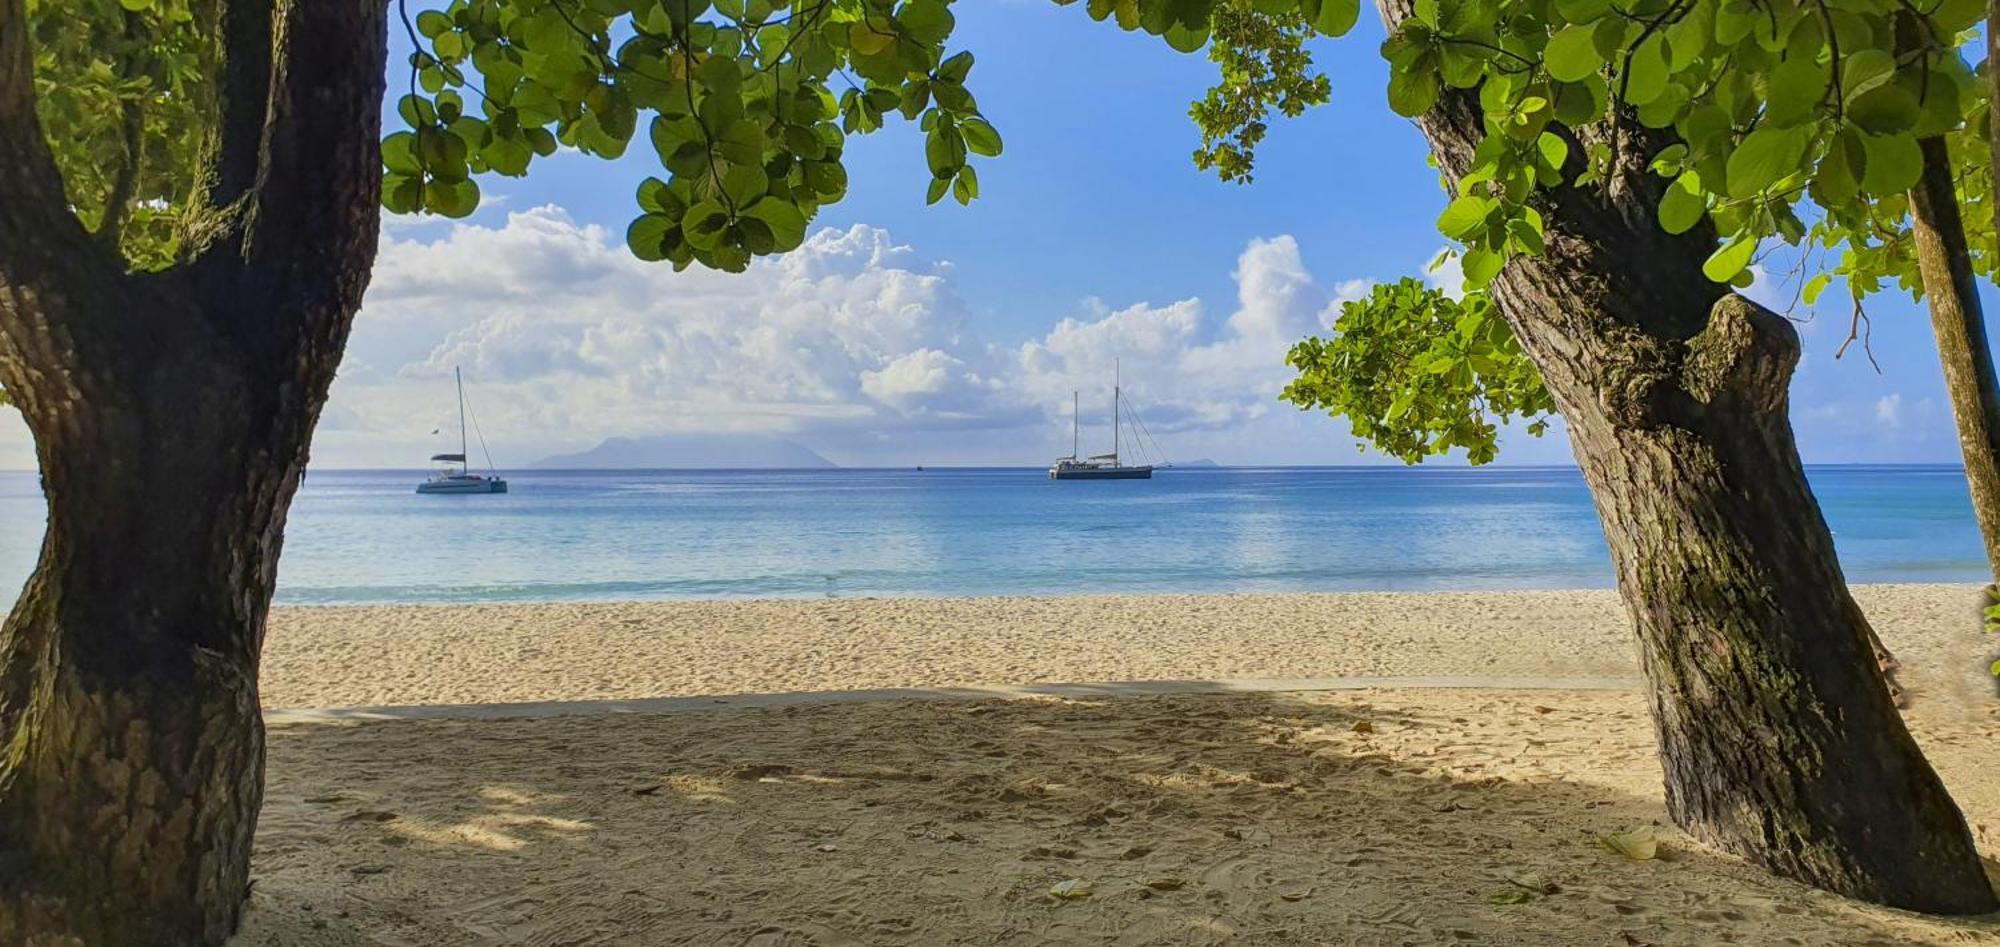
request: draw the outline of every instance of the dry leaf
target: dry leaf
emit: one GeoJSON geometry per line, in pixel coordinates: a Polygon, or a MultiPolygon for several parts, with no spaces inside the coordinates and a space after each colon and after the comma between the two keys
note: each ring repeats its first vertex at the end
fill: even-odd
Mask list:
{"type": "Polygon", "coordinates": [[[1560,892],[1560,886],[1545,880],[1534,874],[1509,875],[1506,880],[1511,885],[1543,895],[1552,895],[1560,892]]]}
{"type": "Polygon", "coordinates": [[[1352,728],[1353,732],[1361,734],[1371,734],[1375,732],[1374,724],[1369,720],[1360,720],[1355,723],[1352,728]]]}
{"type": "Polygon", "coordinates": [[[1183,888],[1186,883],[1183,879],[1175,877],[1161,877],[1144,882],[1145,887],[1159,891],[1174,891],[1183,888]]]}
{"type": "Polygon", "coordinates": [[[1657,857],[1659,844],[1652,827],[1642,826],[1631,831],[1597,835],[1597,842],[1602,846],[1631,860],[1640,861],[1652,860],[1657,857]]]}
{"type": "Polygon", "coordinates": [[[1057,883],[1049,889],[1050,896],[1059,900],[1076,900],[1090,897],[1095,891],[1088,881],[1078,878],[1072,878],[1057,883]]]}

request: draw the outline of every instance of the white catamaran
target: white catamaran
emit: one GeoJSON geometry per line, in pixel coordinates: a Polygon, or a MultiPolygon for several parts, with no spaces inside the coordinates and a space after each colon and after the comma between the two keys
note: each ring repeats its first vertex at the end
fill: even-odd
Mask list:
{"type": "MultiPolygon", "coordinates": [[[[1080,458],[1080,402],[1078,393],[1073,391],[1073,436],[1072,453],[1055,461],[1049,469],[1049,477],[1053,480],[1151,479],[1156,464],[1127,465],[1120,461],[1120,430],[1125,411],[1122,400],[1122,370],[1115,364],[1113,426],[1113,452],[1080,458]]],[[[1134,415],[1135,428],[1144,433],[1143,426],[1134,415]]]]}
{"type": "Polygon", "coordinates": [[[454,373],[458,391],[461,440],[461,452],[432,455],[431,461],[437,465],[431,477],[417,486],[416,492],[420,494],[492,494],[508,492],[507,482],[492,471],[491,458],[488,454],[488,474],[483,476],[470,473],[467,466],[466,405],[461,372],[456,367],[454,373]]]}

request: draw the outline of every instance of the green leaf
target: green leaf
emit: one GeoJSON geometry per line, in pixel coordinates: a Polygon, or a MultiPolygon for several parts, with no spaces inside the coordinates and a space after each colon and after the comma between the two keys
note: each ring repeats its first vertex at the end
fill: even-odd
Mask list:
{"type": "Polygon", "coordinates": [[[1824,67],[1811,58],[1796,57],[1779,64],[1772,72],[1768,81],[1766,123],[1781,126],[1795,125],[1813,119],[1828,89],[1828,76],[1824,67]]]}
{"type": "Polygon", "coordinates": [[[769,180],[762,167],[754,164],[737,164],[732,166],[723,174],[722,189],[731,204],[737,207],[744,207],[756,202],[763,197],[769,185],[769,180]]]}
{"type": "Polygon", "coordinates": [[[1481,248],[1474,248],[1467,251],[1462,260],[1462,270],[1466,287],[1471,288],[1484,287],[1496,277],[1504,265],[1505,259],[1500,253],[1481,248]]]}
{"type": "Polygon", "coordinates": [[[1822,272],[1817,274],[1805,284],[1802,290],[1802,301],[1809,306],[1815,304],[1818,298],[1828,286],[1832,278],[1832,273],[1822,272]]]}
{"type": "Polygon", "coordinates": [[[1915,138],[1907,134],[1882,135],[1862,135],[1866,156],[1866,164],[1862,178],[1862,187],[1877,198],[1901,194],[1909,190],[1922,175],[1922,155],[1915,138]]]}
{"type": "Polygon", "coordinates": [[[413,176],[421,173],[422,168],[415,151],[416,135],[408,131],[395,133],[384,139],[381,146],[383,165],[389,172],[413,176]]]}
{"type": "Polygon", "coordinates": [[[1703,264],[1703,273],[1714,282],[1727,283],[1746,270],[1758,245],[1758,240],[1753,236],[1738,234],[1713,253],[1703,264]]]}
{"type": "Polygon", "coordinates": [[[806,216],[794,205],[773,197],[767,197],[750,206],[744,215],[760,221],[769,227],[777,243],[776,252],[784,252],[794,249],[803,242],[808,224],[806,216]]]}
{"type": "Polygon", "coordinates": [[[1765,125],[1748,134],[1730,155],[1727,164],[1727,183],[1729,196],[1739,199],[1754,196],[1786,176],[1802,169],[1806,152],[1815,136],[1812,127],[1796,127],[1782,128],[1765,125]]]}
{"type": "Polygon", "coordinates": [[[1685,233],[1701,220],[1706,211],[1706,202],[1702,192],[1698,173],[1692,169],[1680,174],[1668,188],[1662,199],[1659,211],[1659,218],[1662,229],[1671,234],[1685,233]]]}
{"type": "Polygon", "coordinates": [[[1662,39],[1657,34],[1633,52],[1621,78],[1621,93],[1624,101],[1635,106],[1642,106],[1657,101],[1666,90],[1669,76],[1666,54],[1662,39]]]}
{"type": "Polygon", "coordinates": [[[1594,28],[1589,25],[1571,25],[1556,33],[1549,41],[1544,51],[1544,65],[1551,77],[1564,82],[1577,82],[1597,72],[1605,64],[1593,41],[1594,28]]]}
{"type": "Polygon", "coordinates": [[[637,204],[646,212],[678,219],[686,213],[686,205],[674,194],[666,183],[656,178],[649,177],[642,182],[637,192],[637,204]]]}
{"type": "MultiPolygon", "coordinates": [[[[434,10],[424,10],[415,17],[415,27],[418,33],[426,38],[434,38],[451,30],[453,25],[451,19],[441,12],[434,10]]],[[[141,0],[143,5],[150,5],[150,0],[141,0]]],[[[127,7],[133,9],[128,0],[127,7]]]]}
{"type": "Polygon", "coordinates": [[[1438,76],[1433,73],[1395,71],[1392,75],[1388,88],[1388,102],[1393,111],[1402,116],[1412,118],[1418,117],[1429,111],[1437,103],[1440,93],[1438,76]]]}
{"type": "Polygon", "coordinates": [[[1357,22],[1359,11],[1359,0],[1322,0],[1318,16],[1313,21],[1313,26],[1316,31],[1326,36],[1337,37],[1343,36],[1350,31],[1357,22]]]}
{"type": "Polygon", "coordinates": [[[648,262],[655,262],[666,259],[668,255],[668,240],[670,235],[678,241],[680,230],[679,222],[662,215],[649,213],[634,220],[627,230],[627,245],[638,259],[648,262]]]}
{"type": "Polygon", "coordinates": [[[1469,241],[1484,229],[1490,214],[1496,205],[1492,199],[1479,194],[1465,194],[1452,201],[1437,219],[1437,227],[1442,234],[1455,240],[1469,241]]]}
{"type": "Polygon", "coordinates": [[[480,193],[476,183],[468,178],[451,182],[433,181],[424,189],[424,209],[442,216],[456,219],[468,216],[477,209],[480,193]]]}
{"type": "Polygon", "coordinates": [[[1003,143],[1000,135],[985,119],[976,117],[967,119],[960,124],[959,128],[963,136],[967,147],[972,153],[988,157],[995,157],[1002,153],[1003,143]]]}
{"type": "Polygon", "coordinates": [[[681,222],[683,237],[689,245],[700,251],[712,251],[721,245],[723,235],[730,223],[730,218],[726,207],[714,200],[705,200],[691,207],[681,222]]]}
{"type": "Polygon", "coordinates": [[[1841,71],[1842,95],[1845,103],[1852,103],[1866,93],[1892,80],[1895,72],[1895,62],[1893,56],[1886,50],[1871,47],[1853,51],[1843,58],[1841,71]]]}

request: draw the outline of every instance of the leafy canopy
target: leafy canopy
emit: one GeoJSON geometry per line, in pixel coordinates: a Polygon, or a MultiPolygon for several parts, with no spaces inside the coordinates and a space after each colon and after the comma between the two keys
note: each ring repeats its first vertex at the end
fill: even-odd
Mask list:
{"type": "MultiPolygon", "coordinates": [[[[999,155],[1003,142],[966,85],[974,56],[945,48],[955,24],[949,0],[442,0],[423,5],[396,0],[397,25],[416,50],[391,81],[404,87],[395,108],[405,127],[387,134],[383,144],[384,206],[392,212],[465,216],[478,207],[480,175],[525,176],[533,162],[566,146],[603,159],[621,157],[637,136],[656,154],[663,171],[638,183],[628,244],[642,258],[741,271],[753,256],[796,248],[819,208],[844,197],[848,177],[841,159],[846,135],[875,132],[892,113],[920,123],[929,170],[928,201],[975,199],[980,185],[969,157],[999,155]]],[[[86,226],[118,245],[136,268],[171,265],[198,214],[200,158],[216,130],[220,3],[213,0],[28,0],[40,115],[75,208],[86,226]]]]}
{"type": "Polygon", "coordinates": [[[218,10],[214,0],[27,0],[34,58],[34,86],[40,118],[75,212],[85,227],[120,249],[134,266],[144,269],[164,268],[174,260],[185,210],[190,206],[198,160],[214,118],[215,30],[218,10]]]}
{"type": "MultiPolygon", "coordinates": [[[[1399,115],[1422,116],[1452,89],[1476,97],[1487,132],[1437,224],[1458,248],[1468,293],[1461,306],[1484,307],[1484,289],[1511,256],[1544,253],[1547,227],[1540,209],[1549,188],[1601,186],[1612,161],[1632,140],[1615,132],[1614,117],[1655,129],[1667,146],[1640,158],[1671,182],[1657,210],[1661,228],[1683,234],[1707,220],[1721,236],[1703,270],[1715,281],[1747,286],[1759,248],[1774,238],[1800,248],[1796,271],[1806,303],[1842,277],[1856,303],[1890,283],[1921,295],[1905,196],[1921,171],[1917,141],[1942,136],[1948,144],[1976,269],[1989,277],[1997,264],[1987,157],[1985,88],[1958,53],[1985,7],[1976,0],[1418,0],[1380,48],[1389,68],[1387,102],[1399,115]]],[[[1439,387],[1428,372],[1393,362],[1450,350],[1456,329],[1434,295],[1392,287],[1344,310],[1333,340],[1306,339],[1289,356],[1301,373],[1284,398],[1351,418],[1358,433],[1386,452],[1410,461],[1462,447],[1476,463],[1494,454],[1493,427],[1466,423],[1498,404],[1516,404],[1524,417],[1554,409],[1545,392],[1528,398],[1515,385],[1535,376],[1517,347],[1495,346],[1483,367],[1448,373],[1470,384],[1439,387]],[[1358,381],[1337,374],[1367,368],[1358,381]]],[[[1353,23],[1346,7],[1316,0],[1215,0],[1210,22],[1221,82],[1193,112],[1208,148],[1229,160],[1196,158],[1226,179],[1247,180],[1254,155],[1229,143],[1262,139],[1265,119],[1316,80],[1304,33],[1339,36],[1353,23]],[[1263,21],[1260,28],[1224,24],[1243,16],[1263,21]]],[[[1097,0],[1089,13],[1127,29],[1152,28],[1172,0],[1097,0]]]]}
{"type": "Polygon", "coordinates": [[[933,204],[948,193],[963,204],[979,195],[978,177],[967,157],[999,155],[1003,142],[965,84],[975,62],[971,52],[946,52],[955,19],[946,0],[454,0],[442,9],[423,11],[407,24],[418,47],[397,111],[408,127],[383,141],[385,207],[399,213],[423,211],[459,218],[477,207],[479,174],[525,175],[534,161],[565,145],[605,159],[621,156],[642,127],[665,175],[640,182],[627,242],[639,258],[740,272],[753,257],[797,248],[819,207],[840,200],[849,183],[841,158],[846,135],[873,133],[892,112],[920,123],[930,175],[927,197],[933,204]]]}
{"type": "Polygon", "coordinates": [[[1522,356],[1511,331],[1485,294],[1474,294],[1461,301],[1409,277],[1392,284],[1377,284],[1366,298],[1345,304],[1330,339],[1308,338],[1292,348],[1286,361],[1300,374],[1279,396],[1303,407],[1319,406],[1350,419],[1356,435],[1409,464],[1454,448],[1464,449],[1471,464],[1485,464],[1496,456],[1497,423],[1519,417],[1532,419],[1527,429],[1539,436],[1554,406],[1537,370],[1522,356]]]}

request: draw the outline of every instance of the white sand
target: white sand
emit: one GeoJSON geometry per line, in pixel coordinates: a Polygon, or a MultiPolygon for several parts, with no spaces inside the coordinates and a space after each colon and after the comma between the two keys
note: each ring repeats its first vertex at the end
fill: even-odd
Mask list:
{"type": "MultiPolygon", "coordinates": [[[[1766,875],[1661,827],[1668,859],[1633,863],[1591,844],[1594,834],[1665,822],[1657,762],[1642,697],[1637,692],[1407,690],[1334,693],[848,703],[642,715],[289,724],[270,729],[270,787],[256,851],[257,895],[242,947],[374,944],[1494,944],[1499,945],[2000,944],[2000,918],[1942,920],[1860,905],[1766,875]],[[1523,905],[1491,902],[1527,874],[1560,889],[1523,905]],[[1048,889],[1070,878],[1089,883],[1091,897],[1060,901],[1048,889]]],[[[1607,593],[940,600],[285,610],[275,616],[264,682],[267,703],[284,706],[643,697],[764,691],[1070,681],[1381,675],[1615,676],[1634,673],[1621,611],[1607,593]]],[[[1970,588],[1904,585],[1857,590],[1919,698],[1907,718],[1990,854],[2000,853],[2000,706],[1977,692],[1971,666],[1981,646],[1970,588]]]]}
{"type": "MultiPolygon", "coordinates": [[[[1637,675],[1635,652],[1622,606],[1611,591],[842,600],[297,608],[274,610],[260,678],[267,708],[606,699],[815,690],[1073,682],[1366,676],[1609,677],[1637,675]]],[[[1952,687],[1963,687],[1978,656],[1975,586],[1877,585],[1858,587],[1856,596],[1906,664],[1956,667],[1952,687]]]]}

